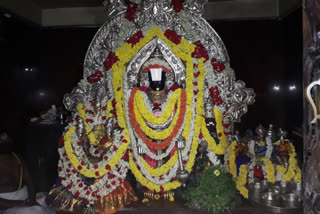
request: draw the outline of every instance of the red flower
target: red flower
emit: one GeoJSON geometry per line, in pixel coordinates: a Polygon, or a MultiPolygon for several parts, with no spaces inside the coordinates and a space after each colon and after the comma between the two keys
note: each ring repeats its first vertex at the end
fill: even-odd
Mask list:
{"type": "Polygon", "coordinates": [[[129,161],[129,152],[127,150],[126,153],[124,155],[122,159],[125,161],[129,161]]]}
{"type": "Polygon", "coordinates": [[[197,58],[203,58],[201,57],[205,58],[205,61],[209,60],[209,57],[207,51],[200,41],[197,41],[193,44],[197,46],[196,47],[193,53],[192,52],[192,57],[197,58]]]}
{"type": "Polygon", "coordinates": [[[211,61],[212,67],[213,65],[214,70],[220,73],[221,72],[225,69],[225,67],[222,63],[218,62],[214,57],[211,61]]]}
{"type": "Polygon", "coordinates": [[[217,86],[213,87],[212,86],[209,90],[210,92],[210,96],[211,96],[213,100],[213,104],[218,106],[224,103],[223,102],[223,101],[221,97],[217,86]]]}
{"type": "Polygon", "coordinates": [[[79,197],[80,193],[77,191],[75,194],[76,197],[79,197]]]}
{"type": "Polygon", "coordinates": [[[161,106],[161,103],[154,103],[153,106],[156,110],[157,109],[161,106]]]}
{"type": "Polygon", "coordinates": [[[64,146],[64,138],[62,137],[60,137],[58,143],[58,147],[60,147],[64,146]]]}
{"type": "Polygon", "coordinates": [[[111,170],[111,169],[110,165],[107,165],[105,166],[106,170],[111,170]]]}
{"type": "Polygon", "coordinates": [[[218,137],[222,137],[222,133],[218,133],[218,137]]]}
{"type": "Polygon", "coordinates": [[[100,71],[96,71],[95,73],[87,77],[88,82],[92,84],[97,82],[100,81],[103,76],[103,73],[100,71]]]}
{"type": "Polygon", "coordinates": [[[198,73],[194,73],[194,78],[197,78],[200,74],[200,72],[196,72],[198,73]]]}
{"type": "Polygon", "coordinates": [[[114,54],[116,53],[110,52],[109,53],[106,60],[105,60],[103,64],[104,64],[105,70],[107,71],[111,69],[113,64],[117,62],[119,60],[117,56],[114,54]]]}
{"type": "Polygon", "coordinates": [[[96,155],[100,153],[99,152],[97,149],[94,151],[94,155],[95,153],[96,155]]]}
{"type": "Polygon", "coordinates": [[[79,185],[80,188],[84,186],[83,185],[81,182],[79,185]]]}
{"type": "Polygon", "coordinates": [[[178,45],[179,44],[181,43],[181,36],[176,33],[175,31],[168,29],[167,29],[164,34],[169,40],[178,45]]]}
{"type": "Polygon", "coordinates": [[[128,41],[127,39],[127,43],[132,44],[132,46],[133,46],[140,41],[141,38],[143,38],[143,33],[142,31],[138,31],[137,33],[132,36],[128,41]]]}
{"type": "Polygon", "coordinates": [[[107,189],[110,189],[111,187],[108,183],[106,186],[107,189]]]}
{"type": "Polygon", "coordinates": [[[94,166],[94,169],[97,169],[98,167],[98,165],[96,163],[94,166]]]}
{"type": "Polygon", "coordinates": [[[264,180],[263,170],[262,167],[260,167],[254,166],[254,173],[253,177],[256,178],[261,179],[259,180],[264,180]]]}
{"type": "Polygon", "coordinates": [[[99,172],[97,170],[95,173],[96,176],[99,176],[99,172]]]}
{"type": "Polygon", "coordinates": [[[223,125],[227,130],[230,126],[230,124],[223,124],[223,125]]]}
{"type": "Polygon", "coordinates": [[[226,136],[231,135],[233,133],[231,132],[224,132],[226,136]]]}
{"type": "Polygon", "coordinates": [[[86,122],[88,123],[92,123],[95,122],[91,119],[86,119],[86,122]]]}
{"type": "Polygon", "coordinates": [[[140,87],[139,86],[139,90],[144,92],[147,93],[148,91],[148,89],[144,86],[140,87]]]}
{"type": "Polygon", "coordinates": [[[172,0],[172,4],[174,9],[177,13],[181,11],[182,9],[183,11],[183,7],[182,2],[181,0],[172,0]]]}
{"type": "Polygon", "coordinates": [[[203,137],[202,133],[199,134],[199,139],[202,139],[203,137]]]}
{"type": "Polygon", "coordinates": [[[77,145],[80,146],[83,144],[81,142],[77,142],[77,145]]]}
{"type": "Polygon", "coordinates": [[[108,173],[108,179],[112,179],[116,177],[114,174],[108,173]]]}
{"type": "Polygon", "coordinates": [[[78,170],[82,170],[82,166],[78,166],[77,168],[78,170]]]}
{"type": "Polygon", "coordinates": [[[114,181],[111,182],[112,185],[116,185],[116,182],[114,181]]]}
{"type": "Polygon", "coordinates": [[[174,91],[180,87],[176,84],[172,85],[174,86],[171,86],[170,91],[174,91]]]}
{"type": "Polygon", "coordinates": [[[58,171],[61,172],[62,170],[62,168],[60,167],[58,167],[58,171]]]}
{"type": "Polygon", "coordinates": [[[125,19],[126,17],[129,21],[133,21],[134,20],[134,16],[136,12],[137,6],[138,6],[137,4],[133,2],[129,2],[128,8],[127,9],[125,19]]]}
{"type": "Polygon", "coordinates": [[[103,109],[102,110],[104,111],[108,108],[105,106],[101,108],[103,109]]]}

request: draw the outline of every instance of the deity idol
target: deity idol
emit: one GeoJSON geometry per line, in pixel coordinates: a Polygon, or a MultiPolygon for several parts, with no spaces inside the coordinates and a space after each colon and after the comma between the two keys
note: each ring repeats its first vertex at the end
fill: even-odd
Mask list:
{"type": "Polygon", "coordinates": [[[65,94],[64,103],[67,109],[74,112],[73,117],[59,142],[60,159],[58,165],[60,182],[50,191],[47,201],[50,206],[69,211],[106,213],[115,211],[137,200],[133,190],[125,178],[129,168],[141,187],[145,188],[145,196],[154,199],[164,198],[172,200],[174,190],[185,185],[193,168],[199,145],[214,166],[220,163],[217,155],[225,154],[228,143],[228,137],[232,135],[232,126],[247,110],[247,105],[254,102],[254,90],[245,88],[244,82],[235,80],[234,72],[229,66],[229,58],[222,41],[211,27],[202,17],[203,5],[202,1],[167,1],[144,0],[125,3],[121,1],[104,1],[110,12],[109,19],[96,34],[88,50],[84,65],[84,77],[70,94],[65,94]]]}

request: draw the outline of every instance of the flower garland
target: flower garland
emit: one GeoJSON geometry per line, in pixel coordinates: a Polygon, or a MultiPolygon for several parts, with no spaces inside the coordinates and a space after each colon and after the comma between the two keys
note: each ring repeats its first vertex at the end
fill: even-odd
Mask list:
{"type": "Polygon", "coordinates": [[[93,170],[85,168],[82,165],[75,155],[71,145],[71,136],[74,131],[75,133],[76,127],[71,127],[66,133],[64,137],[64,146],[67,155],[74,168],[83,175],[87,177],[91,177],[98,178],[109,172],[119,161],[123,156],[125,151],[127,150],[128,143],[124,142],[114,155],[114,156],[109,162],[109,164],[93,170]]]}
{"type": "Polygon", "coordinates": [[[269,182],[274,183],[275,183],[276,180],[275,175],[275,168],[270,159],[264,158],[262,158],[261,161],[266,165],[262,166],[266,168],[266,177],[269,182]]]}
{"type": "Polygon", "coordinates": [[[297,165],[296,154],[295,149],[291,142],[289,142],[290,153],[289,156],[289,166],[287,170],[284,166],[279,165],[275,167],[277,168],[276,169],[282,176],[282,180],[285,181],[289,181],[292,179],[297,180],[301,182],[301,171],[297,165]],[[300,177],[299,174],[299,170],[300,172],[300,177]]]}
{"type": "Polygon", "coordinates": [[[234,179],[235,178],[237,177],[237,168],[235,162],[236,159],[235,150],[237,143],[236,141],[233,141],[229,147],[229,152],[228,150],[229,156],[229,163],[230,173],[234,179]]]}
{"type": "Polygon", "coordinates": [[[168,103],[164,110],[162,111],[162,115],[159,117],[154,116],[148,109],[145,104],[143,95],[141,91],[136,91],[136,93],[130,96],[135,96],[134,100],[141,116],[148,122],[159,125],[165,123],[171,116],[172,112],[174,112],[174,110],[176,103],[180,102],[180,98],[181,94],[182,94],[181,89],[176,89],[173,93],[168,99],[168,103]]]}
{"type": "Polygon", "coordinates": [[[243,164],[240,166],[239,175],[236,182],[236,186],[240,193],[243,197],[248,198],[248,190],[245,186],[247,182],[247,173],[248,175],[247,165],[245,164],[243,164]]]}
{"type": "MultiPolygon", "coordinates": [[[[169,129],[167,129],[163,132],[165,137],[166,137],[164,141],[160,143],[156,143],[151,141],[145,134],[142,129],[146,129],[139,126],[142,124],[139,124],[135,119],[139,120],[140,119],[135,117],[135,113],[131,111],[134,109],[134,95],[138,88],[134,88],[129,99],[129,105],[130,119],[131,123],[137,134],[148,147],[156,150],[163,149],[169,146],[173,139],[177,134],[182,125],[184,119],[183,115],[184,117],[186,110],[186,94],[184,90],[181,90],[181,94],[180,113],[177,112],[177,115],[179,115],[176,126],[171,126],[172,128],[171,134],[169,129]]],[[[147,129],[149,130],[149,134],[146,135],[151,135],[153,139],[163,138],[161,136],[161,132],[157,132],[156,131],[157,135],[155,135],[155,131],[151,132],[151,129],[147,129]]],[[[142,119],[141,117],[140,120],[142,119]]]]}
{"type": "Polygon", "coordinates": [[[165,184],[161,185],[158,185],[151,182],[147,179],[145,178],[137,167],[133,160],[132,154],[130,152],[129,161],[129,166],[131,170],[135,176],[138,182],[139,182],[144,186],[145,186],[151,190],[155,190],[156,192],[165,191],[178,188],[180,185],[181,187],[181,183],[177,181],[169,182],[165,184]]]}
{"type": "MultiPolygon", "coordinates": [[[[138,109],[138,105],[135,101],[135,94],[137,90],[132,90],[131,96],[129,102],[129,107],[130,119],[133,126],[139,136],[146,144],[151,147],[152,141],[148,140],[144,135],[144,134],[148,136],[153,139],[161,140],[168,139],[162,143],[169,141],[168,145],[181,127],[184,117],[186,110],[186,94],[184,90],[179,89],[175,91],[179,91],[181,95],[181,100],[177,95],[176,99],[170,99],[168,105],[174,106],[171,102],[177,102],[178,106],[177,111],[174,117],[172,122],[169,127],[165,129],[160,131],[156,131],[148,127],[143,119],[139,113],[138,109]]],[[[149,117],[146,121],[151,121],[149,117]]],[[[172,110],[169,114],[173,112],[172,110]]],[[[160,147],[163,148],[163,146],[160,147]]]]}
{"type": "Polygon", "coordinates": [[[228,144],[227,139],[224,133],[224,131],[222,119],[222,113],[219,109],[215,107],[214,110],[217,126],[217,131],[218,137],[220,140],[220,142],[218,146],[215,141],[215,140],[210,134],[206,126],[205,120],[206,119],[202,118],[202,124],[201,131],[203,135],[203,136],[208,143],[208,145],[213,152],[220,155],[225,154],[228,144]]]}

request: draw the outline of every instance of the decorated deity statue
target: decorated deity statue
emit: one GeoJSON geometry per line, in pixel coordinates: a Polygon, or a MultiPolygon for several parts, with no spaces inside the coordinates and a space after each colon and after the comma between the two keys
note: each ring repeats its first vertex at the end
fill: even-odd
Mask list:
{"type": "Polygon", "coordinates": [[[111,213],[137,200],[133,189],[125,179],[129,168],[139,184],[146,189],[145,196],[155,199],[163,198],[173,200],[173,191],[186,183],[193,168],[198,149],[207,156],[213,166],[221,163],[217,156],[225,154],[228,146],[228,139],[232,134],[233,123],[240,121],[241,116],[247,112],[247,105],[253,103],[255,95],[252,89],[247,89],[243,81],[236,81],[234,72],[229,65],[229,58],[222,40],[201,15],[205,1],[193,1],[146,0],[142,1],[105,1],[104,4],[109,12],[109,19],[96,34],[88,50],[84,64],[84,77],[70,94],[65,94],[64,103],[67,109],[74,112],[73,120],[68,124],[59,142],[59,156],[58,171],[60,182],[50,192],[47,198],[48,204],[59,209],[80,213],[84,210],[88,213],[111,213]]]}

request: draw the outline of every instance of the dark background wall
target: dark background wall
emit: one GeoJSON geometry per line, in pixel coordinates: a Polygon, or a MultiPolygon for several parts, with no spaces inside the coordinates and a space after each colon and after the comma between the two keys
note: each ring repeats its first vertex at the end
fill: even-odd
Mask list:
{"type": "MultiPolygon", "coordinates": [[[[41,110],[49,109],[52,104],[62,106],[63,95],[72,89],[82,77],[82,65],[86,51],[92,39],[98,28],[41,28],[14,17],[10,19],[2,17],[0,27],[0,87],[1,91],[0,120],[0,127],[5,128],[18,141],[23,139],[23,130],[31,116],[38,115],[41,110]],[[25,72],[25,68],[33,69],[25,72]]],[[[249,107],[248,113],[243,117],[242,123],[237,126],[242,130],[255,127],[260,123],[264,125],[271,123],[291,130],[302,125],[302,37],[301,8],[283,19],[267,20],[223,21],[212,23],[212,25],[221,37],[228,49],[231,61],[231,66],[236,72],[237,79],[244,80],[249,88],[253,88],[257,94],[255,104],[249,107]],[[288,88],[290,84],[295,84],[298,90],[290,92],[288,88]],[[272,90],[274,84],[278,84],[282,89],[278,92],[272,90]]]]}

